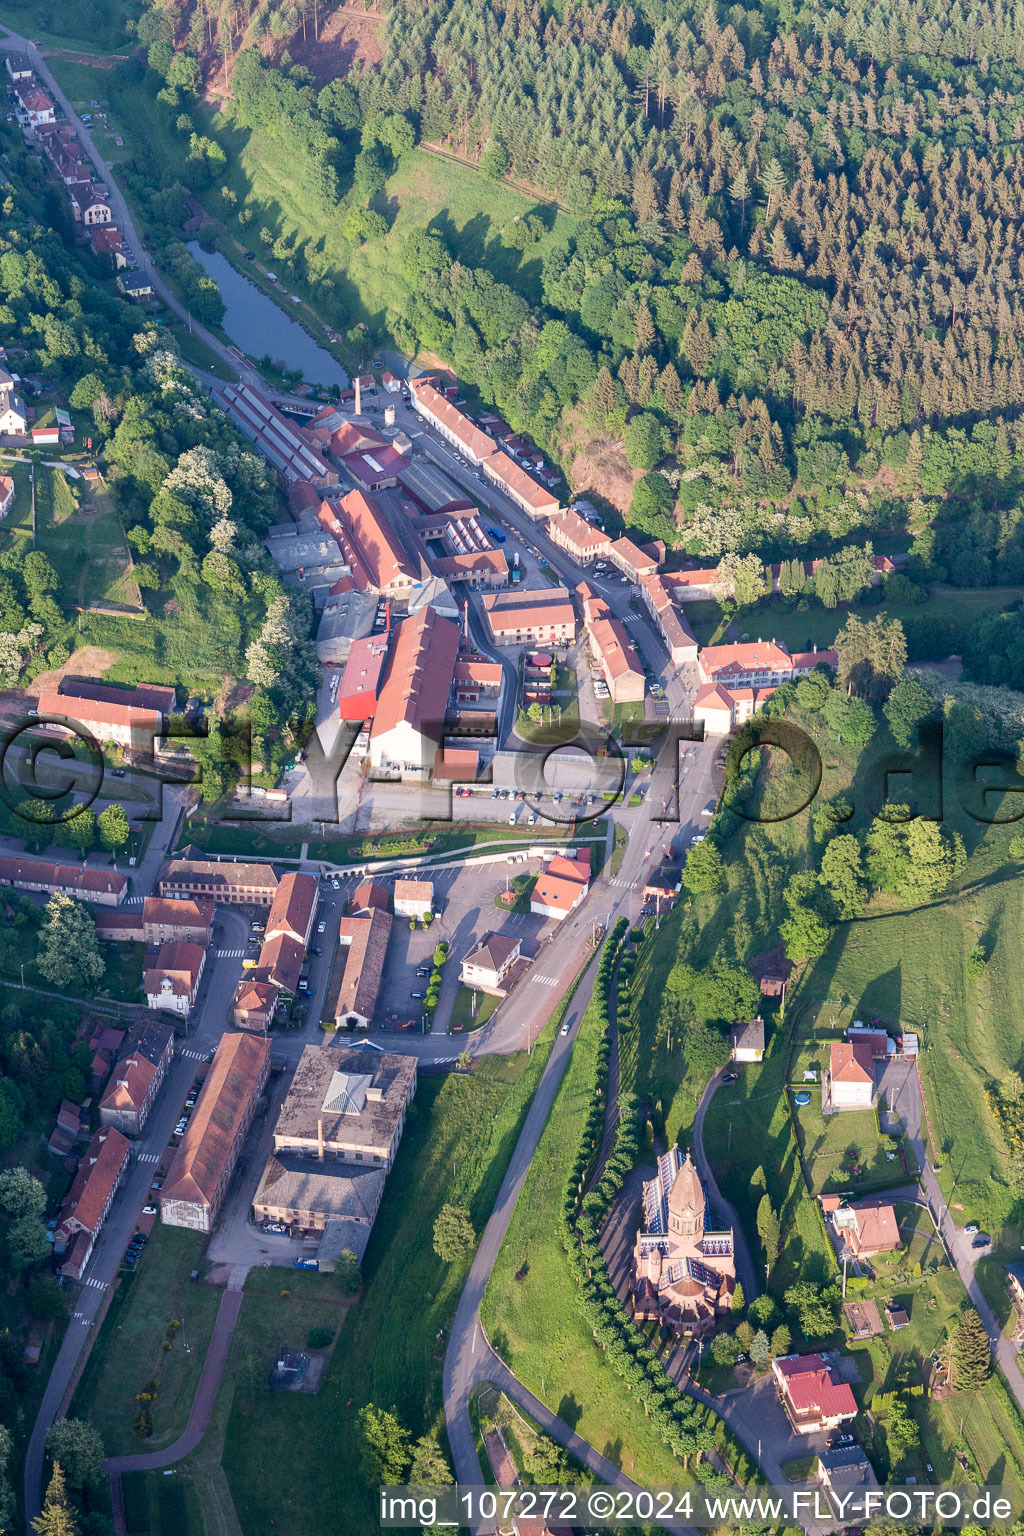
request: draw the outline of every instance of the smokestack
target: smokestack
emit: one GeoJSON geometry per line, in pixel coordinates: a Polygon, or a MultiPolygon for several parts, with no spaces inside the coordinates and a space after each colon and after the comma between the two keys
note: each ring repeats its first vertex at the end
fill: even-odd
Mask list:
{"type": "Polygon", "coordinates": [[[355,394],[354,401],[355,415],[358,417],[361,413],[361,391],[360,378],[357,374],[355,381],[355,394]]]}
{"type": "Polygon", "coordinates": [[[324,1158],[323,1117],[319,1114],[317,1125],[318,1153],[318,1159],[323,1162],[324,1158]]]}
{"type": "Polygon", "coordinates": [[[391,626],[391,600],[388,598],[386,606],[386,633],[390,634],[391,626]]]}

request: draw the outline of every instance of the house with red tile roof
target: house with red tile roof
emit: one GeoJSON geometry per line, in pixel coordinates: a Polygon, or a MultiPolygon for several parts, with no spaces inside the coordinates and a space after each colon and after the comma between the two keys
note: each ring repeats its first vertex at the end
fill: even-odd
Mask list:
{"type": "Polygon", "coordinates": [[[74,1180],[61,1208],[61,1219],[55,1232],[55,1254],[65,1256],[61,1272],[74,1280],[81,1280],[98,1236],[128,1167],[130,1148],[127,1138],[113,1127],[102,1126],[95,1134],[80,1164],[74,1180]]]}
{"type": "Polygon", "coordinates": [[[408,597],[419,575],[380,504],[362,490],[354,489],[330,506],[335,518],[344,530],[357,556],[357,563],[366,572],[370,587],[389,597],[408,597]]]}
{"type": "Polygon", "coordinates": [[[581,597],[589,647],[606,683],[612,703],[642,702],[646,692],[646,679],[643,666],[621,621],[613,615],[606,602],[598,596],[591,596],[589,587],[584,583],[576,590],[581,597]]]}
{"type": "Polygon", "coordinates": [[[162,1222],[208,1233],[213,1229],[246,1135],[269,1076],[271,1048],[269,1041],[250,1034],[228,1033],[222,1037],[160,1195],[160,1213],[162,1222]]]}
{"type": "Polygon", "coordinates": [[[215,908],[214,902],[207,898],[174,899],[148,895],[144,900],[142,919],[144,941],[150,945],[159,945],[177,940],[185,940],[207,948],[211,942],[215,908]]]}
{"type": "Polygon", "coordinates": [[[870,1108],[874,1102],[875,1088],[873,1051],[867,1042],[847,1041],[831,1042],[829,1067],[825,1075],[823,1089],[826,1106],[836,1110],[870,1108]]]}
{"type": "Polygon", "coordinates": [[[424,378],[410,381],[410,387],[413,409],[428,422],[474,465],[479,465],[495,453],[496,445],[494,439],[482,431],[461,411],[435,387],[435,380],[424,378]]]}
{"type": "Polygon", "coordinates": [[[264,945],[280,936],[290,937],[305,947],[309,943],[316,912],[319,887],[319,878],[311,873],[289,872],[282,876],[265,926],[264,945]]]}
{"type": "Polygon", "coordinates": [[[772,1359],[772,1370],[781,1402],[795,1431],[801,1435],[834,1429],[855,1417],[858,1410],[851,1388],[846,1382],[834,1382],[828,1362],[818,1354],[801,1356],[791,1355],[772,1359]]]}
{"type": "Polygon", "coordinates": [[[608,556],[620,571],[632,581],[639,583],[643,577],[656,575],[660,561],[650,547],[642,548],[629,538],[624,536],[611,543],[608,550],[608,556]]]}
{"type": "Polygon", "coordinates": [[[194,1005],[205,965],[206,953],[202,946],[181,939],[161,946],[155,963],[145,968],[144,985],[148,1007],[174,1013],[186,1019],[194,1005]]]}
{"type": "Polygon", "coordinates": [[[568,858],[557,854],[538,875],[531,897],[531,913],[561,922],[580,905],[588,893],[590,881],[589,857],[568,858]]]}
{"type": "Polygon", "coordinates": [[[588,565],[599,557],[606,556],[612,542],[611,537],[601,529],[595,526],[570,507],[558,517],[553,517],[547,528],[547,532],[552,541],[564,550],[581,565],[588,565]]]}
{"type": "Polygon", "coordinates": [[[891,1202],[879,1199],[871,1199],[845,1204],[836,1197],[821,1196],[822,1207],[839,1241],[840,1250],[848,1250],[848,1257],[855,1261],[867,1258],[879,1253],[901,1250],[902,1246],[895,1210],[891,1202]]]}
{"type": "Polygon", "coordinates": [[[702,685],[695,696],[693,713],[695,723],[703,723],[707,735],[727,735],[729,731],[752,717],[776,691],[774,687],[761,688],[727,687],[718,681],[702,685]]]}
{"type": "Polygon", "coordinates": [[[515,590],[486,594],[483,599],[483,609],[493,639],[497,645],[539,644],[555,642],[574,643],[577,630],[576,614],[569,591],[563,586],[547,587],[539,589],[515,590]]]}
{"type": "Polygon", "coordinates": [[[755,642],[743,642],[703,648],[698,656],[698,670],[702,684],[721,682],[728,688],[773,688],[806,675],[820,664],[835,668],[838,659],[835,651],[825,650],[791,654],[782,642],[760,639],[755,642]]]}
{"type": "Polygon", "coordinates": [[[57,864],[24,856],[0,856],[0,886],[7,886],[20,891],[39,892],[49,895],[58,892],[103,906],[119,906],[127,896],[128,878],[116,871],[81,865],[57,864]]]}
{"type": "Polygon", "coordinates": [[[142,1131],[173,1057],[174,1032],[171,1028],[156,1021],[143,1021],[131,1027],[100,1103],[100,1120],[103,1125],[112,1126],[126,1136],[138,1136],[142,1131]]]}
{"type": "Polygon", "coordinates": [[[544,518],[557,518],[562,510],[558,497],[544,486],[539,483],[506,452],[498,451],[483,460],[481,466],[484,475],[531,517],[536,520],[544,518]]]}
{"type": "Polygon", "coordinates": [[[680,666],[697,661],[698,643],[686,620],[678,610],[672,591],[663,577],[657,574],[640,577],[639,582],[640,595],[661,635],[673,665],[680,666]]]}
{"type": "Polygon", "coordinates": [[[338,946],[325,996],[323,1018],[334,1019],[336,1025],[368,1029],[377,1005],[393,920],[390,912],[374,908],[367,914],[344,917],[340,920],[338,946]]]}

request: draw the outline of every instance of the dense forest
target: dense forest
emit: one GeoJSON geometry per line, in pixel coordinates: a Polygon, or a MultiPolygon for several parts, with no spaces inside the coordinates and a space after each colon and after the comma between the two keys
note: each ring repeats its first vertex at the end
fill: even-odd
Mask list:
{"type": "MultiPolygon", "coordinates": [[[[621,438],[637,472],[630,520],[700,556],[824,547],[860,529],[912,535],[913,575],[975,586],[1024,578],[1021,515],[1024,308],[1017,289],[1024,246],[1024,25],[1012,8],[905,3],[896,9],[720,6],[651,0],[637,7],[566,2],[558,11],[522,1],[458,0],[451,6],[399,0],[389,9],[385,61],[317,91],[305,67],[265,63],[266,39],[321,27],[322,6],[258,6],[152,7],[137,30],[170,84],[185,82],[214,37],[231,62],[240,121],[292,136],[315,161],[324,200],[341,204],[353,240],[388,218],[380,195],[397,158],[414,142],[442,147],[572,210],[578,231],[545,259],[541,310],[425,233],[393,254],[419,297],[391,326],[401,344],[438,350],[465,381],[566,461],[595,437],[621,438]]],[[[527,247],[544,225],[542,204],[515,235],[527,247]]]]}

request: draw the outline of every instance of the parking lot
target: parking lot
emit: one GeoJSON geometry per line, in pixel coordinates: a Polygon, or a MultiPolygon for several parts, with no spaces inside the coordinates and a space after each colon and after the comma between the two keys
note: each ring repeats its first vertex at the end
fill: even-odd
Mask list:
{"type": "Polygon", "coordinates": [[[410,930],[406,918],[395,917],[388,952],[385,976],[376,1016],[390,1032],[412,1020],[418,1028],[423,1017],[421,1000],[412,993],[425,992],[428,978],[416,976],[417,968],[429,963],[438,942],[443,939],[450,945],[440,1003],[434,1018],[434,1031],[446,1031],[463,959],[487,930],[509,932],[522,941],[524,955],[530,959],[556,924],[528,913],[508,913],[493,904],[515,876],[539,871],[540,859],[514,863],[474,864],[450,870],[424,872],[434,883],[436,916],[430,928],[410,930]]]}

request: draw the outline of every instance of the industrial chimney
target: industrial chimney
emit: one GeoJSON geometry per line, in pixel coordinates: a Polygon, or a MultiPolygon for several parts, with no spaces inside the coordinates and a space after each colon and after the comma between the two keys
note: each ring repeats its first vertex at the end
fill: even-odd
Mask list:
{"type": "Polygon", "coordinates": [[[356,417],[360,416],[361,412],[361,392],[360,377],[358,374],[355,379],[355,385],[354,408],[356,417]]]}

